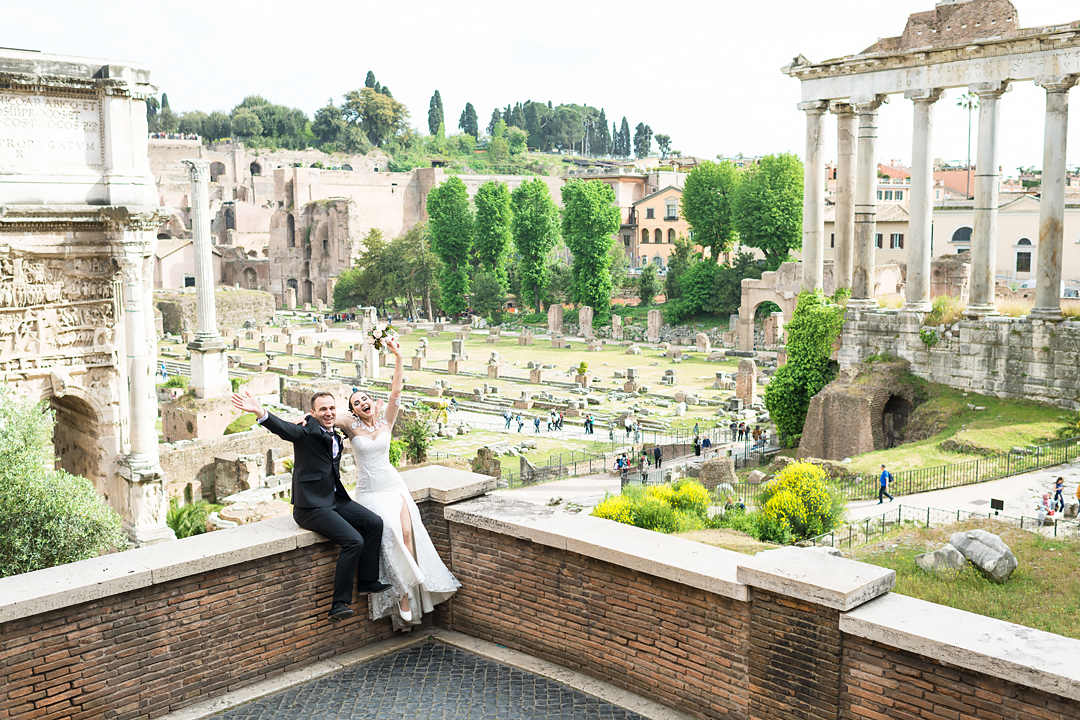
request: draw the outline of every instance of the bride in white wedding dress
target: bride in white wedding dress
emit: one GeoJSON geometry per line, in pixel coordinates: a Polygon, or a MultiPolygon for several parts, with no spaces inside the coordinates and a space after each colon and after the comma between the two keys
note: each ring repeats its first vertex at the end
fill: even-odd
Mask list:
{"type": "Polygon", "coordinates": [[[421,622],[422,615],[452,596],[461,585],[440,558],[420,517],[418,509],[404,481],[389,460],[391,432],[398,413],[403,380],[403,363],[397,340],[387,339],[384,344],[395,355],[396,363],[390,395],[385,407],[362,390],[353,391],[349,399],[350,415],[339,416],[338,424],[349,438],[358,474],[354,500],[381,517],[384,523],[380,556],[380,580],[391,585],[390,589],[368,596],[372,620],[391,616],[395,629],[406,629],[421,622]]]}

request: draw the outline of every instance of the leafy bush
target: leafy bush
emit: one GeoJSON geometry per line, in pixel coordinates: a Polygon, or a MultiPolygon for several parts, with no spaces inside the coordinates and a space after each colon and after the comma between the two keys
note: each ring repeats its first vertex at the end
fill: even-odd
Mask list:
{"type": "Polygon", "coordinates": [[[224,435],[234,434],[249,431],[256,423],[257,418],[252,413],[244,413],[236,418],[227,426],[223,432],[224,435]]]}
{"type": "Polygon", "coordinates": [[[177,499],[173,498],[170,503],[166,518],[167,525],[172,529],[178,538],[185,538],[206,532],[207,519],[210,513],[220,510],[222,506],[212,504],[202,500],[180,506],[177,499]]]}
{"type": "Polygon", "coordinates": [[[518,316],[519,322],[523,324],[543,324],[547,322],[547,317],[545,313],[534,312],[536,313],[525,313],[518,316]]]}
{"type": "Polygon", "coordinates": [[[938,344],[939,339],[935,330],[928,328],[921,328],[918,335],[928,350],[938,344]]]}
{"type": "Polygon", "coordinates": [[[401,439],[404,443],[406,456],[411,463],[420,463],[425,461],[427,457],[427,452],[433,441],[432,435],[431,418],[432,411],[429,407],[421,403],[417,407],[413,415],[404,421],[401,439]]]}
{"type": "Polygon", "coordinates": [[[180,375],[172,375],[167,378],[167,380],[160,386],[166,388],[176,388],[187,389],[189,381],[187,377],[180,375]]]}
{"type": "Polygon", "coordinates": [[[94,557],[111,549],[124,549],[128,544],[119,517],[96,492],[90,480],[53,468],[54,462],[51,439],[54,421],[52,414],[40,405],[16,399],[8,389],[0,387],[0,529],[0,577],[17,574],[94,557]]]}
{"type": "Polygon", "coordinates": [[[647,497],[641,502],[634,505],[633,512],[633,522],[635,526],[664,533],[672,533],[679,529],[679,520],[673,507],[669,504],[655,497],[647,497]]]}
{"type": "MultiPolygon", "coordinates": [[[[785,527],[796,540],[812,537],[831,530],[839,523],[843,510],[843,504],[837,493],[833,492],[826,483],[826,473],[818,466],[804,462],[796,462],[788,465],[777,474],[776,478],[765,485],[758,498],[761,518],[767,532],[783,534],[785,527]]],[[[775,537],[762,537],[758,539],[769,539],[775,541],[775,537]]]]}
{"type": "Polygon", "coordinates": [[[393,439],[390,444],[389,451],[389,459],[391,464],[395,466],[399,464],[406,448],[406,444],[401,439],[393,439]]]}
{"type": "Polygon", "coordinates": [[[633,503],[627,496],[620,494],[621,495],[608,496],[595,507],[592,513],[593,516],[616,521],[625,524],[634,524],[633,503]]]}
{"type": "Polygon", "coordinates": [[[675,483],[673,487],[672,505],[678,510],[696,515],[705,518],[707,514],[711,499],[708,490],[698,481],[687,479],[682,479],[675,483]]]}
{"type": "Polygon", "coordinates": [[[244,382],[243,378],[235,377],[230,377],[229,380],[232,392],[236,393],[244,382]]]}
{"type": "Polygon", "coordinates": [[[930,326],[951,325],[962,317],[964,307],[959,298],[948,296],[938,296],[932,300],[932,311],[925,316],[923,320],[923,325],[930,326]]]}

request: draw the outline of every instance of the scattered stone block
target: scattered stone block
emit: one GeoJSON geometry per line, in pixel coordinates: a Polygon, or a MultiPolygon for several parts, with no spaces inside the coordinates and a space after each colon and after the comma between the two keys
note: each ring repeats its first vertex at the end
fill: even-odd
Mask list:
{"type": "Polygon", "coordinates": [[[964,555],[951,544],[946,544],[936,550],[916,556],[915,561],[918,567],[928,572],[939,572],[958,571],[964,567],[966,563],[964,555]]]}
{"type": "Polygon", "coordinates": [[[1005,583],[1019,564],[1017,559],[1009,547],[997,535],[980,529],[954,533],[950,538],[950,543],[985,576],[996,583],[1005,583]]]}

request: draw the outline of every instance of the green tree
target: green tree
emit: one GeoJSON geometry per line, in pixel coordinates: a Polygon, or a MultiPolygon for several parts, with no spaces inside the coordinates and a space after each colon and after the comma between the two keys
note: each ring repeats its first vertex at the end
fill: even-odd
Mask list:
{"type": "Polygon", "coordinates": [[[263,134],[263,127],[259,118],[252,110],[245,108],[240,108],[232,114],[231,123],[232,133],[238,137],[244,139],[248,139],[258,137],[263,134]]]}
{"type": "Polygon", "coordinates": [[[364,86],[367,88],[371,88],[374,89],[378,83],[377,83],[375,75],[372,70],[368,70],[366,74],[364,86]]]}
{"type": "Polygon", "coordinates": [[[694,168],[687,176],[681,199],[681,211],[693,231],[695,241],[703,247],[709,249],[714,262],[720,262],[721,256],[730,249],[736,238],[734,211],[740,177],[738,169],[729,160],[720,163],[704,162],[694,168]]]}
{"type": "Polygon", "coordinates": [[[633,140],[634,152],[638,158],[643,158],[648,156],[651,151],[652,137],[653,133],[651,127],[643,123],[639,123],[635,129],[633,140]]]}
{"type": "Polygon", "coordinates": [[[609,272],[611,278],[612,288],[622,288],[626,287],[629,277],[630,262],[624,249],[621,242],[612,242],[609,252],[610,261],[609,272]]]}
{"type": "Polygon", "coordinates": [[[497,108],[492,111],[492,115],[486,128],[486,131],[489,136],[493,136],[496,128],[499,122],[504,122],[502,114],[498,108],[497,108]]]}
{"type": "Polygon", "coordinates": [[[469,260],[472,249],[474,226],[474,218],[465,184],[455,175],[436,187],[428,195],[427,205],[432,249],[442,261],[439,283],[442,307],[449,315],[458,315],[468,308],[467,298],[470,289],[469,278],[469,260]]]}
{"type": "Polygon", "coordinates": [[[146,99],[146,118],[149,131],[154,132],[158,131],[157,116],[160,108],[160,104],[156,97],[151,96],[146,99]]]}
{"type": "Polygon", "coordinates": [[[676,299],[682,294],[679,285],[679,278],[689,267],[695,256],[694,245],[690,240],[684,237],[678,237],[668,258],[668,269],[665,279],[665,294],[667,302],[676,299]]]}
{"type": "Polygon", "coordinates": [[[511,156],[519,156],[527,150],[528,140],[528,135],[526,131],[516,126],[508,129],[506,135],[506,140],[508,147],[508,151],[511,156]]]}
{"type": "Polygon", "coordinates": [[[334,105],[332,100],[328,100],[328,104],[316,111],[312,125],[312,132],[321,145],[325,145],[339,142],[345,132],[347,125],[340,108],[334,105]]]}
{"type": "Polygon", "coordinates": [[[227,113],[216,111],[209,114],[204,124],[204,137],[210,140],[222,139],[231,137],[232,131],[231,118],[227,113]]]}
{"type": "Polygon", "coordinates": [[[439,301],[438,275],[440,268],[440,260],[431,250],[429,233],[426,223],[412,227],[402,238],[398,252],[408,259],[408,272],[407,285],[413,289],[418,298],[423,298],[425,315],[429,319],[433,319],[433,304],[439,301]]]}
{"type": "Polygon", "coordinates": [[[440,128],[445,128],[445,121],[443,104],[440,92],[436,89],[429,102],[429,106],[427,118],[429,133],[433,136],[440,135],[440,128]]]}
{"type": "Polygon", "coordinates": [[[801,248],[802,236],[803,164],[794,154],[768,155],[746,171],[735,193],[735,222],[742,244],[761,250],[770,269],[775,269],[788,258],[790,251],[801,248]]]}
{"type": "Polygon", "coordinates": [[[178,122],[178,132],[194,134],[201,136],[205,135],[204,127],[207,120],[207,115],[199,111],[191,111],[181,115],[178,122]]]}
{"type": "Polygon", "coordinates": [[[631,153],[631,138],[629,124],[626,117],[623,116],[620,127],[619,134],[619,140],[617,149],[615,154],[622,157],[629,157],[631,153]]]}
{"type": "Polygon", "coordinates": [[[0,541],[0,578],[95,557],[110,549],[124,549],[127,545],[119,517],[97,493],[90,480],[56,469],[52,441],[54,415],[40,404],[17,398],[10,389],[0,386],[0,541]]]}
{"type": "Polygon", "coordinates": [[[671,149],[671,140],[670,135],[664,134],[657,134],[655,137],[656,142],[661,154],[661,159],[666,159],[671,149]]]}
{"type": "Polygon", "coordinates": [[[640,275],[638,279],[638,294],[641,306],[647,306],[652,304],[655,297],[661,289],[661,285],[655,265],[648,264],[643,267],[640,275]]]}
{"type": "Polygon", "coordinates": [[[564,240],[573,257],[572,271],[573,275],[572,298],[574,302],[592,307],[595,313],[594,322],[605,325],[609,318],[612,287],[609,252],[620,223],[620,215],[611,186],[603,182],[574,180],[567,183],[562,187],[563,211],[562,227],[564,240]]]}
{"type": "Polygon", "coordinates": [[[601,109],[597,121],[597,133],[594,139],[595,143],[593,149],[593,154],[597,156],[607,155],[611,153],[611,146],[612,140],[610,131],[608,127],[605,110],[601,109]]]}
{"type": "Polygon", "coordinates": [[[473,245],[473,254],[477,269],[491,274],[498,284],[501,294],[505,295],[508,289],[507,263],[513,237],[511,230],[512,220],[511,195],[506,185],[495,181],[489,181],[480,186],[474,198],[476,212],[475,219],[475,239],[473,245]]]}
{"type": "Polygon", "coordinates": [[[465,133],[472,136],[474,139],[478,139],[479,135],[478,121],[477,114],[474,107],[471,102],[467,102],[459,120],[459,128],[465,133]]]}
{"type": "Polygon", "coordinates": [[[830,359],[833,346],[843,326],[844,308],[831,302],[819,292],[802,292],[790,322],[785,326],[787,363],[776,371],[765,390],[765,404],[781,435],[789,445],[797,444],[801,436],[811,398],[835,377],[836,369],[830,359]]]}
{"type": "Polygon", "coordinates": [[[547,186],[542,179],[536,178],[521,184],[512,194],[512,222],[511,227],[517,255],[516,272],[520,286],[520,299],[523,305],[534,307],[538,313],[542,310],[542,302],[547,282],[545,262],[549,252],[556,244],[559,238],[558,208],[552,200],[547,186]]]}
{"type": "Polygon", "coordinates": [[[498,278],[489,270],[484,269],[477,272],[473,280],[472,299],[472,309],[478,314],[486,318],[494,324],[501,324],[503,317],[503,309],[506,297],[506,293],[498,278]]]}
{"type": "Polygon", "coordinates": [[[408,131],[408,110],[404,105],[391,97],[370,87],[347,92],[342,110],[346,122],[361,129],[369,141],[380,147],[408,131]]]}

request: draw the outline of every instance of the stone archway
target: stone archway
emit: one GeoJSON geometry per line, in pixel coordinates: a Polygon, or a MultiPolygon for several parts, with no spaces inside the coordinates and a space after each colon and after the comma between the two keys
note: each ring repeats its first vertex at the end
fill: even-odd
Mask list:
{"type": "Polygon", "coordinates": [[[906,398],[899,395],[891,395],[882,408],[882,438],[885,449],[894,447],[903,443],[903,432],[914,409],[913,403],[906,398]]]}
{"type": "Polygon", "coordinates": [[[210,163],[209,169],[210,173],[210,182],[218,182],[222,176],[226,175],[226,167],[224,163],[217,161],[210,163]]]}
{"type": "Polygon", "coordinates": [[[243,272],[243,283],[245,288],[248,289],[254,290],[258,289],[258,279],[256,271],[250,267],[246,267],[243,272]]]}
{"type": "Polygon", "coordinates": [[[98,488],[102,487],[105,478],[103,450],[101,440],[103,434],[102,421],[98,413],[88,402],[73,394],[69,393],[62,396],[51,396],[49,403],[55,417],[53,437],[54,450],[60,467],[70,473],[90,478],[98,488]]]}
{"type": "Polygon", "coordinates": [[[764,303],[774,303],[783,314],[785,326],[791,320],[795,307],[801,282],[798,263],[785,263],[776,271],[767,271],[758,280],[747,278],[742,281],[741,300],[736,329],[738,350],[751,352],[754,348],[755,314],[764,303]]]}

